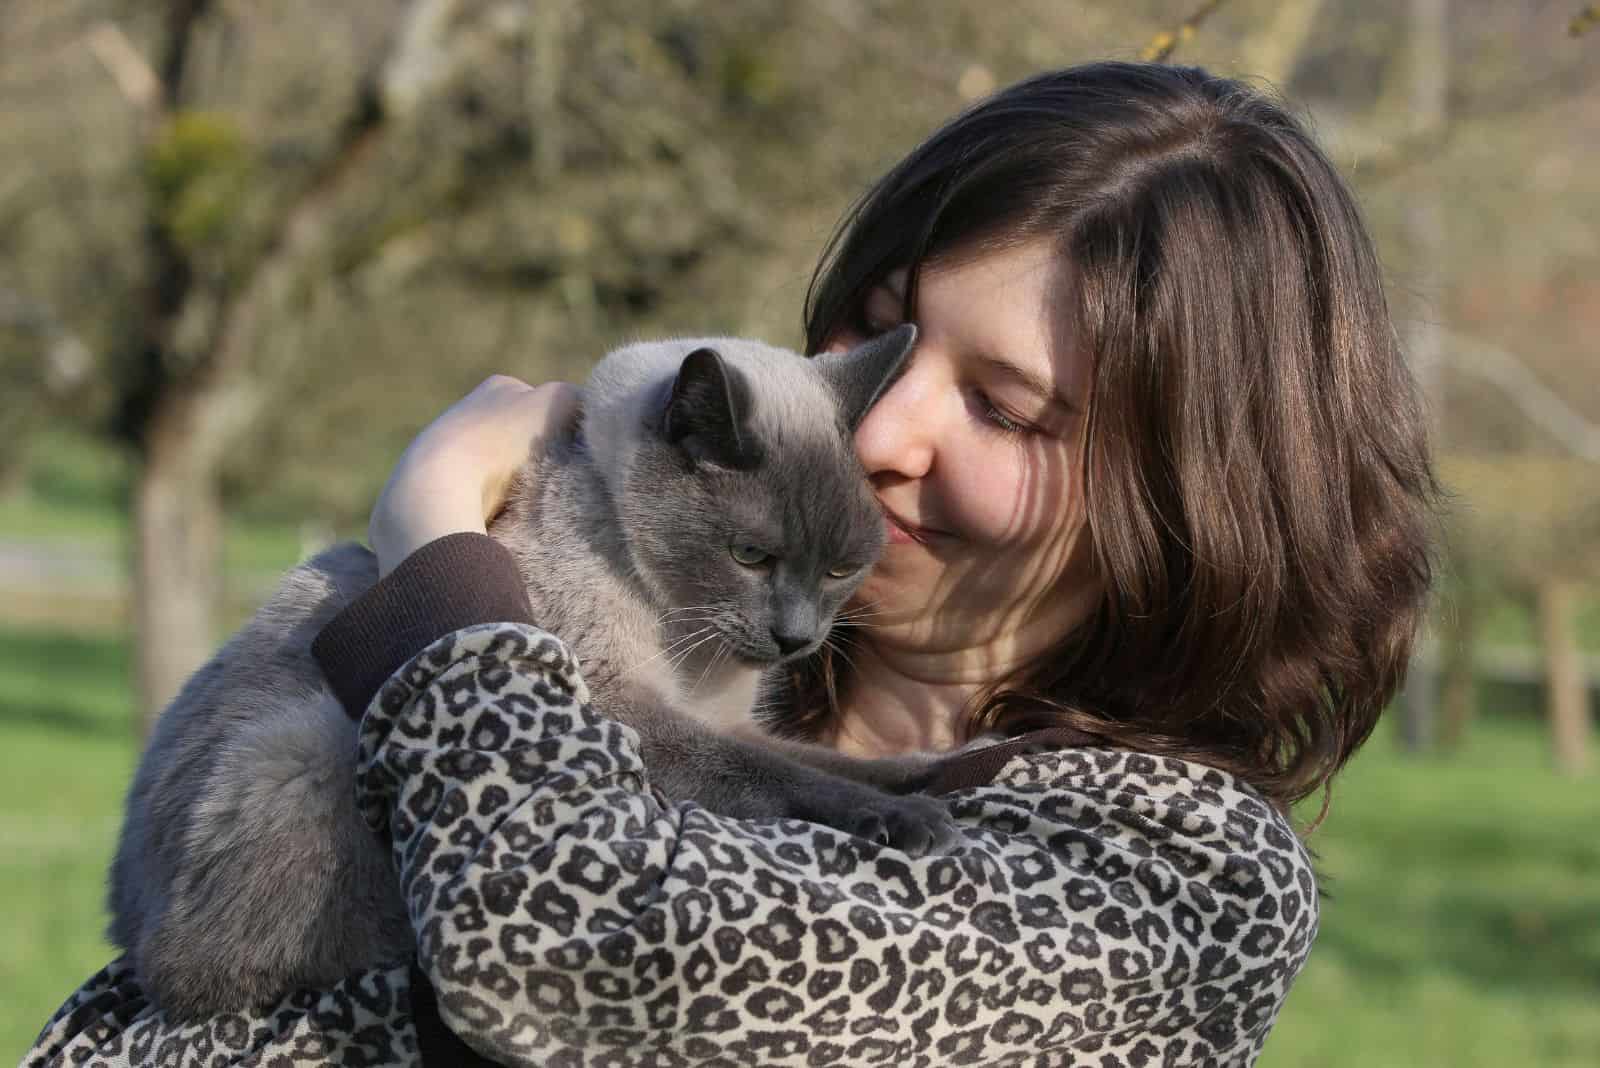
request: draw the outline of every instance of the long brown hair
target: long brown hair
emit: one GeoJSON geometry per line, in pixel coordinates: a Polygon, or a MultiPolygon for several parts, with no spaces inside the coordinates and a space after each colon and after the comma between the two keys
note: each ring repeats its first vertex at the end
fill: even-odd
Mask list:
{"type": "MultiPolygon", "coordinates": [[[[861,330],[864,298],[895,267],[908,268],[906,308],[915,308],[916,273],[923,264],[1046,236],[1072,263],[1080,330],[1094,362],[1082,470],[1089,534],[1106,593],[1091,617],[1027,670],[991,686],[971,708],[968,732],[1070,725],[1098,744],[1190,759],[1232,772],[1284,807],[1323,786],[1369,735],[1406,671],[1431,578],[1430,546],[1436,495],[1421,406],[1388,314],[1379,264],[1352,194],[1314,140],[1281,104],[1249,86],[1196,69],[1105,62],[1044,74],[1004,90],[950,121],[882,178],[846,216],[814,274],[805,312],[808,349],[818,352],[841,329],[861,330]]],[[[801,668],[790,728],[815,733],[836,710],[836,664],[823,656],[801,668]]]]}

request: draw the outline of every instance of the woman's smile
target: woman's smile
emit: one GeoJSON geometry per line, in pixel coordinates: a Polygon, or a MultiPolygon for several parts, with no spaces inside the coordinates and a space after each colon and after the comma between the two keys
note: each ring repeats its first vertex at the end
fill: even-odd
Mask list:
{"type": "Polygon", "coordinates": [[[947,532],[908,520],[880,499],[880,505],[885,512],[887,541],[890,545],[903,544],[927,544],[936,538],[949,536],[947,532]]]}
{"type": "Polygon", "coordinates": [[[921,331],[905,367],[857,427],[855,447],[884,511],[888,551],[856,595],[859,603],[874,603],[879,611],[872,639],[880,645],[949,656],[946,674],[965,677],[1036,654],[1057,642],[1082,619],[1088,601],[1076,594],[1095,585],[1078,535],[1084,523],[1077,461],[1082,408],[1091,369],[1059,302],[1072,277],[1049,242],[1037,242],[974,258],[923,266],[913,308],[906,307],[907,272],[897,269],[869,295],[863,319],[876,331],[913,320],[921,331]]]}

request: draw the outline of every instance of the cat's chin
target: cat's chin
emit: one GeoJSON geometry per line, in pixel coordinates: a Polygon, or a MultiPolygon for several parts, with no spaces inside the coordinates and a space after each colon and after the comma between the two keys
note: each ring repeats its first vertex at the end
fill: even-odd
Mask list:
{"type": "Polygon", "coordinates": [[[770,650],[763,650],[744,646],[730,645],[729,649],[733,659],[749,668],[764,671],[772,668],[802,660],[814,654],[818,647],[813,646],[792,654],[786,655],[770,650]]]}
{"type": "Polygon", "coordinates": [[[797,663],[814,655],[819,647],[806,648],[802,651],[787,655],[744,653],[736,653],[735,655],[739,662],[751,668],[764,671],[777,667],[797,663]]]}

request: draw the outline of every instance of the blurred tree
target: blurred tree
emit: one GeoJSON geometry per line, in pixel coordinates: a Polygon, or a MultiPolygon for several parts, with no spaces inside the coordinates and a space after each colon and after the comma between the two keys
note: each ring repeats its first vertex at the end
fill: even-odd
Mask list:
{"type": "Polygon", "coordinates": [[[1452,574],[1451,592],[1434,613],[1431,656],[1415,665],[1402,712],[1400,739],[1412,749],[1460,738],[1475,690],[1477,622],[1487,601],[1534,589],[1531,571],[1550,566],[1549,547],[1572,536],[1571,528],[1542,507],[1515,512],[1479,498],[1526,474],[1524,464],[1547,465],[1535,491],[1571,501],[1589,491],[1600,449],[1590,429],[1600,421],[1600,368],[1592,359],[1592,324],[1600,309],[1599,294],[1572,281],[1593,275],[1600,233],[1589,207],[1600,190],[1593,161],[1598,129],[1592,102],[1600,81],[1600,57],[1563,37],[1563,12],[1471,0],[1413,0],[1406,6],[1363,2],[1327,6],[1294,80],[1292,95],[1308,100],[1321,129],[1350,167],[1392,274],[1391,291],[1397,318],[1432,409],[1436,447],[1451,472],[1462,462],[1505,465],[1506,477],[1456,489],[1445,570],[1452,574]],[[1546,524],[1551,543],[1531,538],[1508,549],[1503,534],[1546,524]],[[1481,507],[1492,519],[1469,518],[1481,507]]]}
{"type": "MultiPolygon", "coordinates": [[[[302,0],[260,6],[224,0],[170,0],[157,4],[71,0],[0,9],[1,88],[0,143],[30,163],[17,188],[0,188],[0,210],[19,220],[4,242],[8,307],[60,308],[60,329],[35,314],[0,347],[19,434],[40,421],[53,381],[38,358],[48,336],[92,357],[57,407],[124,442],[134,454],[132,578],[139,689],[147,714],[160,707],[215,642],[222,490],[291,493],[324,509],[357,514],[403,439],[445,401],[492,367],[540,377],[579,374],[609,339],[643,328],[778,331],[792,337],[805,270],[838,207],[893,151],[864,129],[897,125],[905,142],[956,105],[968,27],[932,23],[920,44],[899,42],[913,5],[795,7],[769,0],[732,9],[687,0],[643,9],[621,0],[535,4],[502,0],[374,0],[332,8],[302,0]],[[894,45],[888,61],[872,58],[878,43],[894,45]],[[938,86],[904,93],[907,79],[938,86]]],[[[1002,20],[1015,50],[1021,23],[1002,20]]]]}
{"type": "MultiPolygon", "coordinates": [[[[1453,559],[1480,584],[1491,578],[1499,588],[1517,590],[1536,604],[1553,764],[1567,774],[1580,774],[1590,768],[1591,686],[1576,632],[1577,594],[1600,583],[1600,483],[1593,461],[1532,455],[1472,457],[1457,455],[1447,459],[1444,472],[1466,501],[1454,514],[1453,559]]],[[[1460,595],[1474,612],[1482,600],[1470,587],[1460,595]]]]}
{"type": "MultiPolygon", "coordinates": [[[[1409,139],[1432,142],[1446,128],[1450,77],[1449,0],[1409,0],[1409,139]]],[[[1434,300],[1440,291],[1447,251],[1447,223],[1441,188],[1435,183],[1423,186],[1411,200],[1406,216],[1406,228],[1417,285],[1434,300]]],[[[1425,662],[1412,671],[1404,693],[1400,737],[1404,745],[1415,753],[1429,749],[1435,738],[1439,677],[1425,662]]],[[[1437,383],[1442,363],[1439,320],[1433,315],[1419,315],[1412,319],[1406,342],[1423,394],[1429,400],[1436,426],[1441,396],[1437,383]]]]}
{"type": "Polygon", "coordinates": [[[177,650],[160,670],[142,654],[152,705],[210,645],[217,503],[359,523],[387,467],[413,430],[487,371],[574,378],[606,347],[632,334],[746,332],[793,343],[809,267],[843,205],[934,124],[993,87],[1042,68],[1103,56],[1125,56],[1207,7],[1171,58],[1265,79],[1302,102],[1359,184],[1396,284],[1401,319],[1448,323],[1437,382],[1443,448],[1508,456],[1561,447],[1515,380],[1562,384],[1568,407],[1592,422],[1594,295],[1573,281],[1593,275],[1596,115],[1582,104],[1597,82],[1595,50],[1564,36],[1565,11],[1452,0],[1446,121],[1414,129],[1405,6],[1373,0],[1228,0],[924,5],[913,0],[717,3],[712,0],[353,0],[349,4],[59,0],[0,7],[0,150],[27,163],[0,176],[0,384],[0,427],[15,444],[52,417],[118,436],[139,459],[141,601],[191,589],[190,607],[139,607],[141,643],[177,650]],[[1437,204],[1451,251],[1429,275],[1406,221],[1420,197],[1437,204]],[[1523,375],[1486,374],[1455,337],[1503,351],[1523,375]]]}
{"type": "MultiPolygon", "coordinates": [[[[93,351],[93,372],[83,384],[102,427],[134,451],[132,577],[139,691],[146,711],[158,709],[213,646],[219,576],[221,479],[230,464],[248,476],[273,462],[247,459],[266,412],[298,387],[349,392],[368,413],[389,404],[395,364],[444,363],[473,334],[479,350],[505,349],[505,330],[481,326],[519,290],[553,288],[590,319],[616,305],[647,304],[670,275],[738,223],[716,150],[694,151],[692,126],[667,122],[663,104],[695,114],[661,69],[662,50],[613,31],[599,60],[611,98],[589,101],[590,136],[534,158],[532,147],[565,121],[550,113],[536,132],[527,106],[551,108],[548,86],[523,97],[531,55],[562,55],[549,18],[529,19],[530,5],[438,0],[351,5],[333,11],[308,3],[256,7],[203,0],[172,0],[148,7],[89,2],[9,13],[0,25],[8,53],[72,57],[81,67],[57,86],[58,70],[40,68],[6,86],[43,97],[54,87],[85,110],[83,126],[108,145],[103,158],[85,158],[61,123],[33,108],[7,132],[56,168],[30,182],[29,222],[57,207],[49,226],[21,239],[14,259],[28,288],[67,295],[96,338],[64,347],[68,333],[35,314],[31,332],[52,334],[56,354],[93,351]],[[363,384],[313,334],[336,342],[340,329],[305,313],[440,265],[458,268],[443,289],[491,288],[502,297],[461,307],[457,323],[431,322],[436,348],[374,353],[363,384]],[[655,174],[632,183],[625,211],[606,214],[622,189],[595,182],[528,217],[483,210],[563,170],[601,172],[621,158],[652,161],[655,174]],[[61,177],[113,194],[115,207],[82,221],[63,213],[61,177]],[[80,268],[98,247],[107,304],[85,308],[86,288],[61,267],[80,268]],[[497,243],[497,256],[465,247],[472,227],[516,225],[530,240],[497,243]],[[650,88],[661,114],[627,111],[623,98],[650,88]],[[115,94],[85,88],[93,74],[115,94]],[[695,206],[668,217],[669,203],[695,206]],[[568,269],[575,258],[597,269],[568,269]]],[[[47,392],[51,377],[13,354],[4,365],[28,407],[47,392]]],[[[391,308],[369,302],[354,314],[383,328],[391,308]]]]}

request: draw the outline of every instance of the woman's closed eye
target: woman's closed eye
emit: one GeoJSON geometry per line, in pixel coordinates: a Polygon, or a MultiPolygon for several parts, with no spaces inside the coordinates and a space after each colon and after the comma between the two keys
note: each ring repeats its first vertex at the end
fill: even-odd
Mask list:
{"type": "Polygon", "coordinates": [[[999,406],[982,390],[975,389],[972,394],[972,407],[986,428],[992,432],[1014,437],[1025,437],[1043,433],[1042,428],[1022,417],[999,406]]]}

